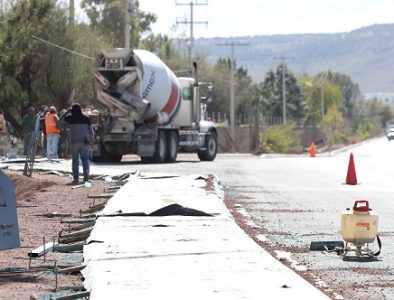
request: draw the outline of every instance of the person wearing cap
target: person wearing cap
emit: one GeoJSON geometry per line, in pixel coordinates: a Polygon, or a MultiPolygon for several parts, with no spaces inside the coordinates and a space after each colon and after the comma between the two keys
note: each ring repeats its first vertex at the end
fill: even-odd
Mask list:
{"type": "Polygon", "coordinates": [[[57,115],[57,111],[55,107],[51,106],[49,110],[45,116],[45,129],[47,136],[47,155],[48,159],[57,159],[58,157],[58,144],[60,136],[59,119],[57,115]]]}
{"type": "Polygon", "coordinates": [[[84,182],[89,181],[89,172],[90,168],[89,161],[90,147],[94,141],[94,136],[93,131],[89,117],[82,113],[81,107],[78,103],[74,103],[71,108],[64,116],[64,120],[68,125],[70,129],[71,135],[71,143],[72,165],[73,180],[72,184],[77,184],[79,181],[79,158],[81,159],[83,171],[84,182]]]}
{"type": "Polygon", "coordinates": [[[32,134],[35,130],[35,127],[37,118],[35,114],[35,110],[34,107],[29,107],[26,114],[23,116],[22,121],[23,136],[24,142],[24,146],[23,155],[27,155],[29,145],[32,134]]]}

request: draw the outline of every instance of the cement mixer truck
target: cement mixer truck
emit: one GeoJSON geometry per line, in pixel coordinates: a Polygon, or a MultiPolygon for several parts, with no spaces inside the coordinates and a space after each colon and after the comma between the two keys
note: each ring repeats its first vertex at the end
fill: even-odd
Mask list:
{"type": "Polygon", "coordinates": [[[211,161],[215,159],[217,152],[217,131],[212,122],[204,120],[204,97],[201,96],[203,89],[209,92],[210,84],[198,82],[193,78],[177,77],[156,55],[148,51],[122,48],[102,49],[97,66],[94,71],[94,87],[97,100],[104,105],[105,111],[92,122],[95,135],[95,142],[92,154],[92,160],[96,162],[117,162],[121,160],[123,155],[132,153],[139,155],[142,161],[158,163],[169,162],[175,162],[179,152],[195,152],[201,161],[211,161]]]}

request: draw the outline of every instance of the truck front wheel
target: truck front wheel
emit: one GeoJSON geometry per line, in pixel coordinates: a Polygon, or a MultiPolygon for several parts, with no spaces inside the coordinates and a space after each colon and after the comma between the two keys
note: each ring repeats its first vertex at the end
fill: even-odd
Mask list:
{"type": "Polygon", "coordinates": [[[201,150],[197,152],[198,156],[201,161],[212,161],[215,159],[217,152],[217,137],[216,133],[212,132],[210,134],[205,137],[206,138],[205,143],[205,150],[201,150]]]}

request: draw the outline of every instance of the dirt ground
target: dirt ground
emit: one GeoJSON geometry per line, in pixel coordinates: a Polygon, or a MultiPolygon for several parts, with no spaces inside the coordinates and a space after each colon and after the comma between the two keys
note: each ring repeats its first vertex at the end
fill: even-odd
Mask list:
{"type": "Polygon", "coordinates": [[[33,173],[32,177],[26,177],[20,172],[15,171],[3,170],[13,181],[15,189],[21,246],[20,248],[0,251],[0,300],[29,299],[50,299],[50,296],[57,296],[74,291],[81,290],[83,285],[82,278],[79,272],[75,275],[57,275],[57,282],[53,271],[56,261],[56,268],[62,268],[72,266],[82,262],[82,253],[62,254],[50,252],[45,256],[45,262],[43,257],[32,259],[29,267],[28,253],[34,249],[52,241],[56,242],[60,232],[70,229],[70,223],[65,222],[70,218],[79,217],[80,211],[86,209],[93,205],[96,200],[87,196],[102,194],[110,184],[101,180],[92,180],[92,187],[72,189],[69,184],[73,178],[67,176],[33,173]],[[55,213],[62,216],[54,216],[55,213]]]}

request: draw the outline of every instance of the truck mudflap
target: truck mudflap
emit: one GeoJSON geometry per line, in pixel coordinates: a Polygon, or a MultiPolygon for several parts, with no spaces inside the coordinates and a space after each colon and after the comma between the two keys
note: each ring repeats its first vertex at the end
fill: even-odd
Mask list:
{"type": "Polygon", "coordinates": [[[139,141],[138,143],[137,154],[141,157],[153,157],[153,156],[155,152],[155,143],[144,141],[139,141]]]}
{"type": "Polygon", "coordinates": [[[156,141],[158,137],[158,128],[156,127],[140,127],[136,130],[135,135],[137,142],[137,154],[141,157],[153,157],[155,152],[156,146],[156,141]]]}

